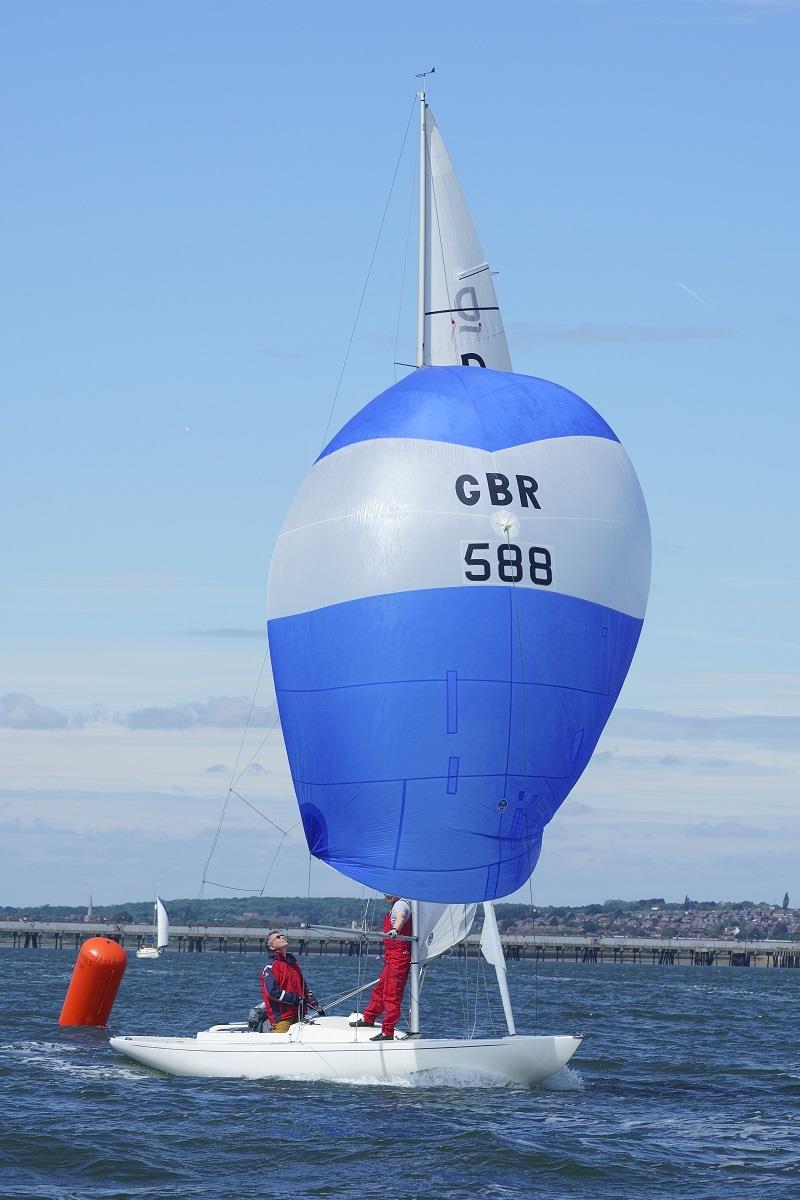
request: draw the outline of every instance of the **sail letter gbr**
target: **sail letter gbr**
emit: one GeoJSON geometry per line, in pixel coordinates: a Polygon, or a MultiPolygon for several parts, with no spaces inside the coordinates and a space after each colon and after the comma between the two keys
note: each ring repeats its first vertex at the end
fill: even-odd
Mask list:
{"type": "Polygon", "coordinates": [[[650,543],[648,518],[636,476],[615,434],[592,408],[569,391],[537,378],[457,367],[424,367],[371,402],[334,437],[310,471],[283,526],[270,570],[268,627],[276,691],[293,780],[310,850],[337,870],[380,891],[437,901],[475,901],[506,896],[525,882],[536,864],[543,829],[584,770],[623,682],[641,630],[649,585],[650,543]]]}

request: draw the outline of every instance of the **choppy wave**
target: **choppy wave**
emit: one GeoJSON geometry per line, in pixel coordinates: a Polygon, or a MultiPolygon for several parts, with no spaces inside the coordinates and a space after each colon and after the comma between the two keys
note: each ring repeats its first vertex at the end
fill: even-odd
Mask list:
{"type": "MultiPolygon", "coordinates": [[[[800,1054],[796,1048],[795,1017],[800,999],[799,972],[560,964],[537,974],[532,963],[509,964],[510,988],[520,1031],[550,1033],[581,1028],[588,1035],[570,1065],[532,1089],[473,1072],[437,1070],[401,1079],[245,1081],[172,1078],[134,1066],[112,1053],[107,1036],[136,1030],[164,1034],[208,1024],[209,998],[215,1019],[245,1015],[257,991],[258,964],[244,955],[224,963],[211,956],[164,957],[160,973],[128,972],[109,1030],[68,1030],[56,1025],[61,996],[52,995],[54,955],[62,991],[68,952],[12,952],[0,957],[3,1196],[34,1200],[224,1200],[343,1195],[350,1200],[465,1200],[479,1197],[548,1200],[721,1200],[785,1200],[800,1192],[800,1054]]],[[[498,1023],[482,990],[460,997],[461,963],[431,970],[425,991],[425,1032],[454,1032],[453,1021],[498,1023]]],[[[314,987],[323,993],[347,991],[349,962],[314,957],[305,964],[314,987]]]]}
{"type": "Polygon", "coordinates": [[[91,1079],[122,1078],[133,1080],[143,1077],[141,1073],[137,1072],[121,1063],[102,1061],[80,1061],[81,1047],[45,1042],[30,1041],[10,1044],[2,1048],[2,1054],[24,1066],[45,1072],[70,1074],[80,1078],[91,1079]]]}

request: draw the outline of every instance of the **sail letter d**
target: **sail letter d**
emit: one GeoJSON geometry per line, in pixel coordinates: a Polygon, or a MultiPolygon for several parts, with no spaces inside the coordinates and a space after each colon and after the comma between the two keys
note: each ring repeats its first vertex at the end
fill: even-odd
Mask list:
{"type": "Polygon", "coordinates": [[[463,323],[458,326],[458,332],[480,333],[480,310],[477,295],[473,286],[461,288],[456,296],[454,308],[463,323]]]}

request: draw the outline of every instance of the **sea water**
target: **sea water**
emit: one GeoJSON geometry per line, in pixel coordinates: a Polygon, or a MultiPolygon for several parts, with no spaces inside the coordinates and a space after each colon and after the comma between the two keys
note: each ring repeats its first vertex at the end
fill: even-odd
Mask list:
{"type": "MultiPolygon", "coordinates": [[[[257,955],[168,953],[155,962],[130,959],[108,1030],[61,1029],[56,1023],[75,957],[73,953],[45,949],[0,951],[0,1196],[5,1200],[167,1200],[338,1197],[390,1200],[483,1197],[603,1198],[789,1200],[800,1195],[800,1054],[798,1034],[799,970],[510,963],[509,981],[519,1032],[584,1033],[586,1038],[570,1065],[545,1084],[529,1089],[467,1074],[437,1074],[398,1081],[311,1082],[177,1079],[157,1074],[118,1058],[107,1044],[108,1033],[190,1034],[219,1021],[242,1020],[259,997],[257,955]]],[[[491,1032],[502,1028],[502,1011],[490,980],[473,964],[452,958],[432,966],[423,989],[425,1033],[491,1032]]],[[[322,1003],[379,973],[378,961],[309,955],[305,972],[322,1003]]],[[[350,1012],[357,1004],[351,999],[335,1011],[350,1012]]]]}

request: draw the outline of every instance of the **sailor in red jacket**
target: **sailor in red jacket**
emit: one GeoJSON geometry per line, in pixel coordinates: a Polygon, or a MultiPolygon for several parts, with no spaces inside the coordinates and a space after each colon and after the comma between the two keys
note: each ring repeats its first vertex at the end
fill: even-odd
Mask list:
{"type": "Polygon", "coordinates": [[[395,1027],[400,1018],[403,993],[410,970],[412,942],[398,939],[412,936],[411,906],[408,900],[386,893],[385,898],[391,909],[384,917],[383,930],[387,935],[384,940],[384,967],[362,1017],[351,1023],[358,1026],[373,1026],[378,1016],[385,1012],[381,1032],[370,1040],[393,1040],[395,1027]]]}
{"type": "Polygon", "coordinates": [[[309,1008],[317,1010],[321,1017],[324,1013],[305,981],[297,960],[288,950],[288,941],[284,934],[274,929],[268,934],[267,945],[272,954],[272,961],[264,967],[261,977],[261,987],[267,1017],[274,1033],[286,1032],[309,1008]]]}

